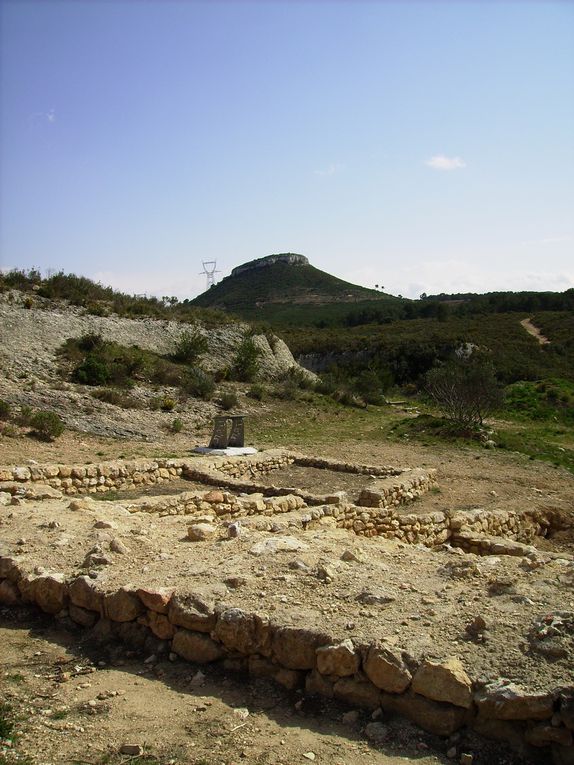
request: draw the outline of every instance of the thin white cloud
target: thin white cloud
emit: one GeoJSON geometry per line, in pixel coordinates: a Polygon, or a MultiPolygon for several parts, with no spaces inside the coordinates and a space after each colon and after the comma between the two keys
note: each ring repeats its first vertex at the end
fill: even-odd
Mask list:
{"type": "Polygon", "coordinates": [[[328,176],[332,176],[340,172],[344,167],[344,165],[337,163],[332,163],[325,168],[314,170],[314,174],[318,176],[326,177],[328,176]]]}
{"type": "Polygon", "coordinates": [[[444,155],[436,155],[426,160],[425,159],[425,164],[429,167],[435,170],[447,171],[465,168],[466,164],[463,159],[457,156],[453,157],[448,157],[444,155]]]}
{"type": "Polygon", "coordinates": [[[53,124],[56,122],[56,113],[54,108],[47,110],[49,111],[32,113],[29,117],[29,121],[32,126],[38,126],[46,123],[53,124]]]}
{"type": "Polygon", "coordinates": [[[565,243],[572,241],[572,236],[553,236],[551,237],[547,237],[535,240],[525,240],[519,243],[521,246],[538,245],[551,245],[565,243]]]}

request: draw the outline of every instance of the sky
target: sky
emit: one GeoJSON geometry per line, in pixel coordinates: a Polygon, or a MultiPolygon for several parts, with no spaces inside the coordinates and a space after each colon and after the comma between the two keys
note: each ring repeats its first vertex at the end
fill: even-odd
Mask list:
{"type": "Polygon", "coordinates": [[[425,293],[507,290],[564,290],[574,286],[574,2],[502,0],[303,1],[81,0],[0,0],[0,267],[78,273],[131,293],[192,298],[206,289],[203,262],[216,261],[217,281],[243,262],[274,253],[291,252],[306,254],[312,265],[354,283],[413,298],[425,293]]]}

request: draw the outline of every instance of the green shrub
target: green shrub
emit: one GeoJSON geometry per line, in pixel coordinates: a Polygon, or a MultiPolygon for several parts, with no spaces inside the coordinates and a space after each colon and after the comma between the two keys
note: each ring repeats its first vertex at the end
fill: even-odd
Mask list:
{"type": "Polygon", "coordinates": [[[169,412],[173,411],[175,407],[177,402],[173,398],[165,396],[161,402],[161,407],[162,411],[169,412]]]}
{"type": "Polygon", "coordinates": [[[196,328],[189,331],[184,331],[177,342],[175,352],[171,355],[174,361],[190,364],[194,364],[208,349],[208,343],[206,337],[196,328]]]}
{"type": "Polygon", "coordinates": [[[238,348],[230,371],[233,379],[245,382],[253,382],[257,376],[259,369],[259,361],[262,351],[255,343],[251,337],[246,337],[242,342],[238,348]]]}
{"type": "Polygon", "coordinates": [[[134,397],[119,390],[108,388],[93,391],[91,395],[98,400],[126,409],[135,408],[141,408],[140,402],[134,397]]]}
{"type": "Polygon", "coordinates": [[[76,368],[73,374],[73,378],[76,382],[87,385],[96,386],[105,385],[111,381],[112,374],[108,364],[102,359],[94,355],[88,355],[76,368]]]}
{"type": "Polygon", "coordinates": [[[29,426],[31,423],[31,419],[33,415],[33,411],[31,407],[26,405],[21,405],[19,414],[14,418],[18,425],[23,426],[29,426]]]}
{"type": "Polygon", "coordinates": [[[184,378],[182,385],[185,391],[196,397],[206,400],[211,400],[215,391],[215,383],[212,376],[198,367],[191,367],[184,378]]]}
{"type": "Polygon", "coordinates": [[[4,400],[0,399],[0,420],[7,420],[10,418],[11,410],[11,405],[4,400]]]}
{"type": "Polygon", "coordinates": [[[182,379],[185,373],[182,367],[158,357],[153,366],[150,376],[151,381],[159,385],[164,385],[172,387],[178,387],[182,384],[182,379]]]}
{"type": "Polygon", "coordinates": [[[237,407],[239,403],[239,400],[235,392],[224,392],[221,396],[220,400],[220,404],[223,410],[227,411],[237,407]]]}
{"type": "Polygon", "coordinates": [[[296,400],[299,396],[300,390],[296,380],[291,377],[284,377],[283,379],[276,383],[272,390],[273,396],[280,399],[287,400],[296,400]]]}
{"type": "Polygon", "coordinates": [[[86,352],[91,352],[102,348],[105,342],[100,333],[88,333],[77,339],[71,339],[71,341],[75,342],[79,350],[86,352]]]}
{"type": "Polygon", "coordinates": [[[62,434],[65,428],[64,424],[60,418],[55,412],[49,411],[36,411],[31,418],[30,423],[36,436],[42,440],[49,441],[53,440],[62,434]]]}
{"type": "Polygon", "coordinates": [[[247,391],[247,396],[256,400],[261,401],[265,398],[266,393],[266,389],[264,385],[257,383],[252,385],[248,392],[247,391]]]}
{"type": "MultiPolygon", "coordinates": [[[[16,437],[18,432],[15,426],[7,422],[3,422],[5,423],[0,424],[0,435],[7,437],[16,437]]],[[[0,764],[1,765],[1,760],[0,764]]]]}
{"type": "Polygon", "coordinates": [[[174,433],[180,433],[183,429],[183,421],[179,418],[175,418],[171,424],[171,431],[174,433]]]}

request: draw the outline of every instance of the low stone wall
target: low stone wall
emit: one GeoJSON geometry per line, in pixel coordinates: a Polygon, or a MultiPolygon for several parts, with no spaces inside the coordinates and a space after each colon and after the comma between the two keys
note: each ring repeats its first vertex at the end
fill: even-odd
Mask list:
{"type": "Polygon", "coordinates": [[[342,462],[325,458],[312,457],[304,455],[294,454],[294,463],[297,465],[331,470],[335,472],[351,473],[382,477],[400,475],[409,468],[400,468],[392,466],[373,466],[342,462]]]}
{"type": "Polygon", "coordinates": [[[213,470],[231,477],[244,479],[272,472],[293,463],[295,460],[294,456],[282,450],[270,450],[265,452],[243,457],[226,458],[224,457],[215,457],[211,458],[211,464],[213,470]]]}
{"type": "Polygon", "coordinates": [[[195,663],[223,662],[226,669],[247,671],[256,676],[267,676],[289,689],[304,689],[307,693],[336,698],[355,708],[380,709],[407,717],[423,729],[444,737],[467,725],[485,736],[503,739],[535,759],[552,753],[559,763],[573,762],[574,696],[572,688],[558,687],[549,692],[526,690],[505,681],[487,681],[469,676],[459,657],[451,656],[438,661],[416,656],[380,640],[361,645],[343,636],[280,624],[267,616],[208,601],[192,593],[178,593],[171,589],[152,590],[135,585],[111,591],[100,590],[97,583],[85,575],[68,578],[59,573],[37,573],[24,569],[15,556],[0,556],[0,603],[6,606],[33,603],[47,613],[90,630],[92,638],[107,641],[119,640],[158,656],[171,653],[195,663]]]}
{"type": "Polygon", "coordinates": [[[160,483],[181,477],[186,461],[171,459],[159,459],[155,460],[113,461],[94,464],[71,465],[53,464],[22,466],[0,466],[0,491],[3,484],[17,484],[40,483],[59,490],[69,496],[92,493],[103,493],[119,489],[126,490],[135,489],[138,485],[160,483]]]}

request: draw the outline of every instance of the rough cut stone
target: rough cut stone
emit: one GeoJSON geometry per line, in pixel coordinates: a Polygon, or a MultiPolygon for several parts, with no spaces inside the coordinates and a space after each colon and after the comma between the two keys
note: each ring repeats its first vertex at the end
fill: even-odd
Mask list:
{"type": "Polygon", "coordinates": [[[562,727],[555,727],[548,724],[546,725],[537,725],[526,731],[525,736],[526,741],[534,746],[541,747],[554,743],[566,747],[572,746],[573,740],[572,732],[566,728],[562,727]]]}
{"type": "Polygon", "coordinates": [[[89,628],[93,627],[98,617],[96,613],[70,603],[69,606],[69,615],[72,620],[83,627],[89,628]]]}
{"type": "Polygon", "coordinates": [[[144,588],[139,588],[135,591],[143,604],[149,609],[161,614],[167,614],[169,603],[174,593],[173,589],[162,588],[155,590],[144,588]]]}
{"type": "Polygon", "coordinates": [[[303,628],[281,627],[274,632],[272,640],[272,654],[279,664],[290,669],[313,669],[316,664],[316,649],[320,646],[332,642],[328,635],[314,632],[303,628]]]}
{"type": "Polygon", "coordinates": [[[138,618],[138,623],[142,624],[150,628],[154,635],[162,640],[168,640],[174,637],[175,631],[175,627],[171,624],[166,616],[150,610],[138,618]]]}
{"type": "Polygon", "coordinates": [[[224,651],[221,646],[208,636],[204,634],[194,632],[184,629],[179,629],[176,633],[172,641],[172,651],[186,660],[201,663],[206,663],[215,661],[223,657],[224,651]]]}
{"type": "Polygon", "coordinates": [[[209,523],[198,523],[188,526],[188,538],[192,541],[208,541],[213,539],[216,537],[218,530],[217,526],[209,523]]]}
{"type": "Polygon", "coordinates": [[[475,694],[474,699],[480,715],[486,717],[491,717],[503,720],[547,719],[553,715],[553,697],[549,694],[538,694],[527,691],[514,684],[495,683],[485,687],[475,694]]]}
{"type": "Polygon", "coordinates": [[[411,681],[411,674],[399,653],[388,648],[379,643],[375,643],[370,647],[366,658],[363,664],[363,668],[366,675],[378,688],[391,693],[401,693],[407,689],[411,681]]]}
{"type": "Polygon", "coordinates": [[[217,490],[211,490],[204,495],[203,499],[207,502],[214,504],[224,503],[224,498],[223,492],[217,490]]]}
{"type": "Polygon", "coordinates": [[[214,629],[216,622],[216,617],[212,603],[198,596],[175,594],[169,603],[168,614],[169,619],[172,624],[196,631],[209,633],[214,629]]]}
{"type": "Polygon", "coordinates": [[[136,619],[145,609],[135,592],[124,587],[115,592],[104,596],[103,609],[103,615],[109,619],[116,622],[127,622],[136,619]]]}
{"type": "Polygon", "coordinates": [[[292,670],[284,668],[279,668],[273,676],[275,681],[284,687],[289,690],[295,690],[303,685],[305,674],[304,672],[296,670],[292,670]]]}
{"type": "Polygon", "coordinates": [[[22,574],[21,575],[18,559],[14,556],[5,555],[0,557],[0,578],[5,578],[9,579],[13,582],[17,582],[21,578],[22,574]]]}
{"type": "Polygon", "coordinates": [[[305,691],[310,695],[319,695],[328,698],[333,698],[333,689],[334,683],[322,675],[315,669],[307,674],[305,682],[305,691]]]}
{"type": "Polygon", "coordinates": [[[317,668],[323,675],[336,675],[342,677],[355,674],[359,667],[360,659],[351,640],[347,639],[337,645],[322,646],[318,648],[316,652],[317,662],[317,668]]]}
{"type": "Polygon", "coordinates": [[[103,602],[103,593],[97,589],[96,584],[86,576],[79,576],[69,584],[69,591],[70,599],[73,604],[89,610],[101,613],[103,602]]]}
{"type": "Polygon", "coordinates": [[[22,601],[18,587],[14,583],[7,579],[5,579],[0,582],[0,604],[7,606],[13,606],[18,604],[22,601]]]}
{"type": "Polygon", "coordinates": [[[419,667],[412,680],[412,691],[433,700],[447,702],[459,707],[470,708],[472,704],[472,683],[460,660],[455,657],[450,657],[442,662],[424,661],[419,667]]]}
{"type": "Polygon", "coordinates": [[[52,575],[40,576],[36,579],[33,593],[36,604],[46,613],[55,614],[62,610],[66,604],[68,597],[68,589],[63,574],[50,574],[52,575]]]}
{"type": "Polygon", "coordinates": [[[342,678],[334,684],[333,692],[335,697],[353,706],[358,706],[363,708],[374,709],[380,706],[380,698],[381,692],[368,680],[349,678],[342,678]]]}
{"type": "Polygon", "coordinates": [[[449,704],[430,700],[409,690],[405,693],[398,695],[381,692],[381,704],[383,710],[403,715],[428,732],[443,736],[450,735],[465,724],[469,712],[463,708],[449,704]]]}
{"type": "Polygon", "coordinates": [[[265,617],[255,614],[248,614],[238,608],[232,608],[219,613],[213,635],[229,649],[233,650],[246,655],[258,653],[267,657],[270,653],[271,637],[270,633],[269,620],[265,617]]]}

